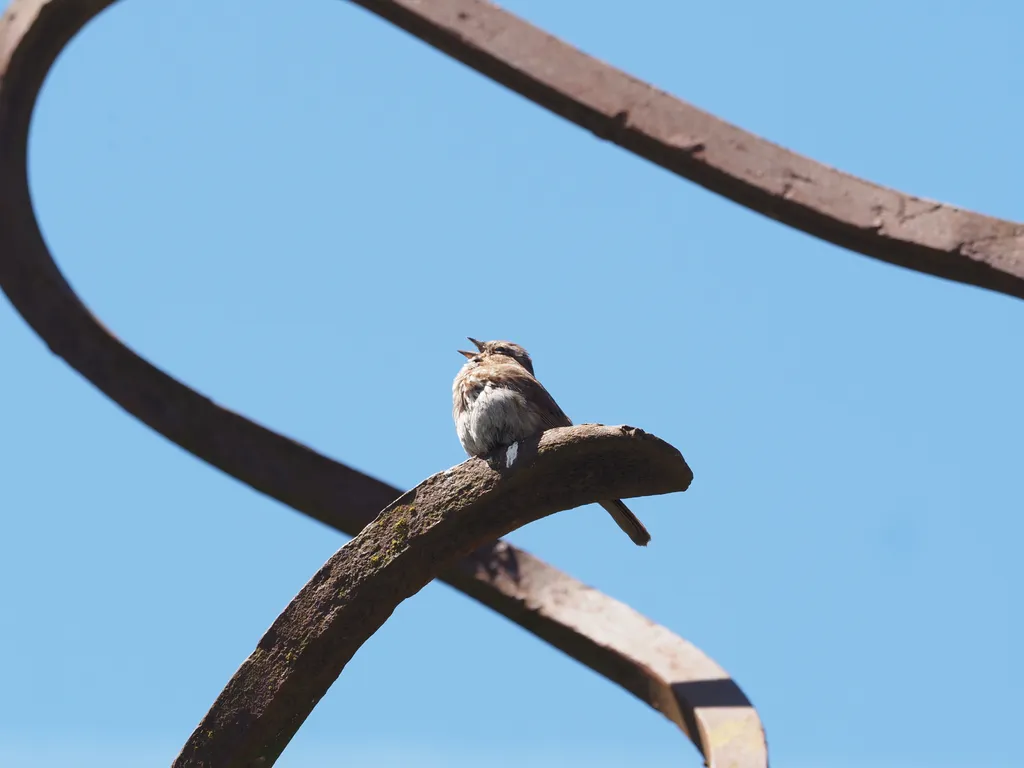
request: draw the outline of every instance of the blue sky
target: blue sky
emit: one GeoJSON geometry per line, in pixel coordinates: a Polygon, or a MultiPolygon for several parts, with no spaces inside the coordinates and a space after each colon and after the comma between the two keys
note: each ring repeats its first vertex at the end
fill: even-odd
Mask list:
{"type": "MultiPolygon", "coordinates": [[[[646,551],[632,546],[595,506],[563,513],[516,532],[511,540],[692,640],[733,674],[763,716],[774,765],[804,768],[1019,765],[1013,737],[1024,714],[1021,446],[1022,302],[884,265],[788,230],[597,140],[345,2],[121,2],[90,25],[62,55],[44,89],[33,124],[29,172],[43,232],[68,278],[102,320],[136,350],[215,400],[356,467],[405,487],[463,459],[450,419],[450,386],[466,336],[515,339],[533,352],[539,376],[575,420],[636,424],[678,445],[696,473],[688,493],[633,502],[655,539],[646,551]]],[[[344,538],[223,476],[129,418],[48,351],[5,301],[0,303],[1,382],[0,657],[6,659],[0,704],[0,765],[30,768],[166,765],[267,626],[344,538]]],[[[927,197],[1023,221],[1021,4],[1008,2],[712,3],[511,0],[505,6],[591,53],[752,131],[841,169],[927,197]]],[[[557,766],[699,766],[699,756],[674,727],[608,682],[444,585],[431,585],[401,608],[355,658],[283,755],[278,765],[557,766]]]]}

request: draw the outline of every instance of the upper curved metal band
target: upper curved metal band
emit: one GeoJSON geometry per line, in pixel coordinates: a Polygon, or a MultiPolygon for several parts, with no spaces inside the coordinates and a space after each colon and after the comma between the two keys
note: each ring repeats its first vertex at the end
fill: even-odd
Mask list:
{"type": "Polygon", "coordinates": [[[382,17],[532,101],[643,158],[742,205],[806,233],[873,258],[929,274],[1024,298],[1024,225],[987,216],[905,194],[835,170],[751,134],[592,57],[503,10],[480,0],[349,0],[382,17]]]}
{"type": "MultiPolygon", "coordinates": [[[[114,0],[15,0],[0,19],[0,284],[15,308],[53,351],[129,413],[200,458],[262,492],[353,536],[400,494],[399,490],[321,455],[216,404],[150,364],[114,337],[86,308],[63,277],[45,245],[32,208],[27,179],[26,155],[29,120],[43,79],[64,45],[92,18],[114,0]]],[[[759,716],[739,688],[719,666],[697,648],[628,608],[504,542],[477,551],[443,577],[448,583],[504,615],[621,686],[661,712],[686,732],[711,766],[745,768],[767,767],[767,749],[759,716]]],[[[435,1],[418,3],[421,11],[454,8],[457,4],[435,1]]],[[[424,36],[436,30],[423,16],[424,36]]]]}

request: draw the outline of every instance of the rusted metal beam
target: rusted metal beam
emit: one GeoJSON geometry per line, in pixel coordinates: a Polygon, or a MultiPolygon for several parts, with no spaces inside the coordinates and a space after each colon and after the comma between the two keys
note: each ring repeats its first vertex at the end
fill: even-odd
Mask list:
{"type": "Polygon", "coordinates": [[[287,606],[229,682],[180,752],[174,768],[271,766],[362,644],[388,619],[399,603],[419,591],[444,568],[476,547],[548,514],[605,499],[685,491],[694,477],[678,449],[635,428],[585,425],[551,430],[499,452],[490,463],[476,458],[433,476],[399,498],[329,559],[287,606]]]}
{"type": "Polygon", "coordinates": [[[1024,298],[1024,226],[902,193],[838,171],[751,134],[584,53],[510,13],[482,0],[350,0],[554,113],[631,152],[750,209],[826,241],[898,266],[1024,298]]]}

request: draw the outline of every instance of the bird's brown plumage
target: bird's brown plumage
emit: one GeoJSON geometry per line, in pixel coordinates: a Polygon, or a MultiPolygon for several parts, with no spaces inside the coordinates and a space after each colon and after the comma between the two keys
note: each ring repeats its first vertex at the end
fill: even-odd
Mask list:
{"type": "MultiPolygon", "coordinates": [[[[453,384],[453,415],[460,441],[469,455],[481,456],[551,428],[569,426],[573,423],[534,375],[532,361],[525,349],[513,343],[501,341],[480,342],[470,338],[479,352],[460,351],[468,360],[457,375],[453,384]]],[[[621,500],[598,502],[637,545],[645,546],[650,540],[650,533],[621,500]]]]}

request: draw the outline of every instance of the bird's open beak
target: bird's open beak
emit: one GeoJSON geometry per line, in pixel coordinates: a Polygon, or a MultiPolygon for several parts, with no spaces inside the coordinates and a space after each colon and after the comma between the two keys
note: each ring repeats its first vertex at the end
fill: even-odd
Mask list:
{"type": "Polygon", "coordinates": [[[481,342],[471,337],[466,338],[477,347],[478,351],[483,351],[484,342],[481,342]]]}
{"type": "Polygon", "coordinates": [[[460,354],[468,358],[470,358],[474,357],[478,354],[477,352],[473,352],[462,350],[458,350],[459,354],[460,354]]]}

